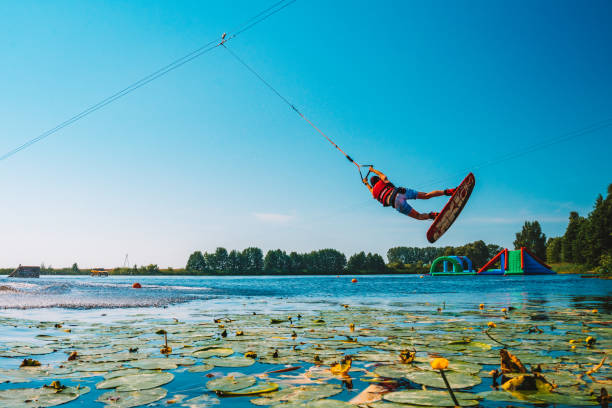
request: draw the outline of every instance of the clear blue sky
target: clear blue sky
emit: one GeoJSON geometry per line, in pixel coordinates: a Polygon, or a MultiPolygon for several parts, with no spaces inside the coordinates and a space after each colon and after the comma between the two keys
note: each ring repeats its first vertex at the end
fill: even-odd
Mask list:
{"type": "MultiPolygon", "coordinates": [[[[608,1],[439,1],[298,1],[228,44],[358,161],[376,164],[397,184],[420,189],[447,188],[460,182],[466,170],[473,167],[478,183],[467,209],[438,245],[458,245],[479,239],[509,247],[525,220],[539,220],[547,236],[562,235],[571,209],[585,215],[612,179],[612,127],[491,165],[490,161],[612,116],[612,4],[608,1]]],[[[392,246],[425,246],[428,222],[417,222],[375,202],[358,180],[356,169],[226,52],[218,48],[0,163],[2,231],[0,265],[31,264],[117,266],[129,252],[130,263],[183,266],[192,251],[254,247],[303,251],[331,247],[348,254],[362,250],[382,253],[392,246]]],[[[0,155],[236,26],[271,4],[272,0],[242,1],[97,1],[0,1],[2,24],[0,47],[0,155]]],[[[419,211],[440,210],[444,198],[414,203],[419,211]]]]}

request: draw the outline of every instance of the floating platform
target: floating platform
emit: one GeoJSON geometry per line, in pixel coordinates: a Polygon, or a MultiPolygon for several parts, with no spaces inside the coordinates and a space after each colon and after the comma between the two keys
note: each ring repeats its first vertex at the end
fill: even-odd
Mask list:
{"type": "Polygon", "coordinates": [[[471,260],[467,257],[463,256],[445,256],[437,258],[432,264],[430,270],[430,276],[454,276],[477,275],[509,276],[516,275],[544,275],[557,274],[554,270],[526,248],[523,247],[518,250],[512,250],[504,249],[496,255],[477,271],[473,269],[471,260]],[[436,271],[436,267],[442,262],[443,267],[443,271],[436,271]],[[449,269],[452,264],[452,270],[449,269]]]}
{"type": "Polygon", "coordinates": [[[448,276],[471,275],[475,275],[476,271],[474,270],[472,261],[467,256],[443,256],[435,259],[430,268],[430,275],[435,276],[448,276]],[[439,272],[435,272],[436,268],[441,262],[443,266],[443,271],[439,272]],[[452,271],[448,267],[452,265],[452,271]]]}

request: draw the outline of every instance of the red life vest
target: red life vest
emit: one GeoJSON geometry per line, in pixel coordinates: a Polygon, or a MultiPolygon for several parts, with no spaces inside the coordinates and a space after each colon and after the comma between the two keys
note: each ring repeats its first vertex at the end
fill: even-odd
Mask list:
{"type": "Polygon", "coordinates": [[[373,197],[383,204],[383,206],[390,206],[394,204],[393,202],[395,198],[396,194],[396,187],[391,183],[380,180],[373,186],[372,193],[373,197]]]}

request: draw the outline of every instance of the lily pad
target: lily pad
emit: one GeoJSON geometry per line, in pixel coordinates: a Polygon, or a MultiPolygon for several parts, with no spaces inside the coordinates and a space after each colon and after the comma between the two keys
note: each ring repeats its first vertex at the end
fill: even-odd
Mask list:
{"type": "Polygon", "coordinates": [[[191,365],[195,364],[196,360],[188,358],[150,358],[146,359],[128,362],[133,367],[143,369],[176,369],[180,365],[191,365]]]}
{"type": "Polygon", "coordinates": [[[234,375],[224,377],[211,380],[206,383],[206,386],[209,390],[223,392],[231,392],[240,390],[251,386],[256,383],[255,377],[242,375],[234,375]]]}
{"type": "Polygon", "coordinates": [[[234,353],[234,350],[230,348],[213,347],[202,350],[196,351],[190,354],[194,357],[200,358],[221,357],[225,357],[229,356],[234,353]]]}
{"type": "Polygon", "coordinates": [[[320,399],[316,400],[302,403],[294,402],[296,403],[286,403],[279,405],[283,408],[354,408],[357,406],[343,401],[331,399],[320,399]]]}
{"type": "Polygon", "coordinates": [[[405,378],[408,373],[414,372],[417,368],[409,364],[396,364],[392,365],[386,365],[377,367],[374,371],[375,374],[382,377],[391,378],[405,378]]]}
{"type": "Polygon", "coordinates": [[[172,373],[162,372],[154,372],[152,373],[142,373],[117,377],[102,381],[96,384],[96,388],[99,389],[116,388],[117,392],[131,391],[135,391],[155,388],[168,383],[174,379],[174,375],[172,373]]]}
{"type": "Polygon", "coordinates": [[[104,393],[98,397],[97,401],[105,403],[107,406],[119,408],[127,408],[139,406],[152,403],[161,400],[167,395],[167,391],[162,388],[154,388],[145,390],[125,392],[119,392],[113,391],[104,393]]]}
{"type": "MultiPolygon", "coordinates": [[[[429,371],[415,371],[407,373],[405,377],[415,383],[436,388],[446,388],[444,381],[439,372],[427,370],[429,371]]],[[[468,388],[479,384],[483,381],[479,377],[466,373],[451,371],[444,371],[450,385],[453,389],[468,388]]]]}
{"type": "Polygon", "coordinates": [[[208,371],[214,368],[214,366],[213,365],[204,363],[205,364],[197,365],[193,366],[188,368],[187,371],[190,372],[196,373],[208,371]]]}
{"type": "Polygon", "coordinates": [[[50,407],[60,405],[75,400],[80,396],[90,391],[90,387],[67,387],[59,391],[50,387],[43,387],[39,388],[21,388],[4,390],[0,391],[0,406],[13,408],[26,407],[50,407]]]}
{"type": "Polygon", "coordinates": [[[283,402],[303,402],[327,398],[342,392],[342,388],[340,386],[333,384],[327,384],[323,385],[306,385],[298,387],[290,387],[268,395],[264,393],[264,397],[251,400],[251,403],[258,405],[271,405],[283,402]]]}
{"type": "Polygon", "coordinates": [[[237,356],[237,357],[212,358],[205,360],[205,363],[213,365],[217,367],[247,367],[252,365],[256,362],[254,359],[237,356]]]}
{"type": "Polygon", "coordinates": [[[265,393],[270,393],[275,391],[279,388],[278,384],[274,383],[260,383],[237,391],[221,392],[219,391],[218,393],[223,396],[250,396],[257,395],[265,393]]]}
{"type": "Polygon", "coordinates": [[[206,408],[210,406],[219,404],[220,403],[219,399],[206,394],[186,400],[182,402],[181,406],[189,408],[206,408]]]}
{"type": "MultiPolygon", "coordinates": [[[[387,401],[405,404],[410,404],[426,406],[447,407],[453,407],[455,404],[447,391],[421,390],[405,390],[403,391],[393,392],[383,395],[383,399],[387,401]]],[[[454,392],[455,396],[462,407],[476,406],[480,403],[475,399],[476,395],[468,393],[454,392]]]]}

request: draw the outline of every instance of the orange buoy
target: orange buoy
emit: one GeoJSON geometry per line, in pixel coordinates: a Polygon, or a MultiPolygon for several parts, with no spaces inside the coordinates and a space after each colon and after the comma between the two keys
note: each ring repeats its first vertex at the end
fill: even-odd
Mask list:
{"type": "Polygon", "coordinates": [[[132,288],[136,288],[137,289],[142,288],[141,284],[137,282],[133,284],[132,287],[132,288]]]}
{"type": "Polygon", "coordinates": [[[358,282],[356,278],[354,278],[350,281],[353,283],[357,283],[358,282]]]}

